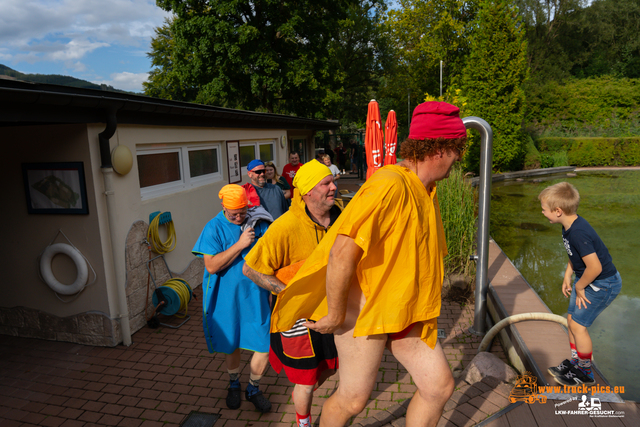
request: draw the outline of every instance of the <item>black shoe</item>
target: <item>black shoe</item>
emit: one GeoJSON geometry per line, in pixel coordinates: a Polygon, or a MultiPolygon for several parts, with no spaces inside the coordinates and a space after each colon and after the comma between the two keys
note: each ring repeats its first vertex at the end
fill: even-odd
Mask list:
{"type": "Polygon", "coordinates": [[[241,405],[241,390],[239,382],[233,382],[228,389],[228,393],[226,399],[226,404],[229,409],[238,409],[241,405]],[[237,383],[237,387],[236,384],[234,384],[237,383]]]}
{"type": "Polygon", "coordinates": [[[569,359],[565,359],[565,360],[555,367],[552,367],[548,368],[548,372],[554,376],[555,377],[563,376],[564,375],[568,373],[570,369],[573,365],[569,359]]]}
{"type": "Polygon", "coordinates": [[[245,393],[246,400],[254,404],[255,408],[262,413],[266,413],[271,411],[272,405],[270,401],[266,398],[259,389],[250,396],[249,393],[249,388],[253,386],[249,385],[245,393]]]}
{"type": "Polygon", "coordinates": [[[576,366],[572,366],[566,374],[558,377],[554,377],[555,381],[563,385],[570,386],[578,386],[583,384],[589,386],[596,384],[594,378],[589,376],[576,366]]]}

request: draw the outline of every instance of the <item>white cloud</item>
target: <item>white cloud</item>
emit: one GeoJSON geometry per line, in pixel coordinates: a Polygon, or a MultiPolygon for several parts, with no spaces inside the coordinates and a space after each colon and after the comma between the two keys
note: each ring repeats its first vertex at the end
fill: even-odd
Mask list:
{"type": "Polygon", "coordinates": [[[113,86],[115,88],[128,91],[142,92],[143,88],[142,83],[148,79],[148,73],[138,73],[122,72],[120,73],[115,73],[110,75],[111,80],[103,81],[97,81],[96,84],[105,84],[113,86]]]}
{"type": "Polygon", "coordinates": [[[99,47],[113,45],[145,47],[154,33],[154,29],[162,24],[168,13],[157,7],[154,0],[0,0],[0,45],[10,50],[9,54],[15,58],[29,58],[30,62],[40,60],[66,61],[70,59],[80,59],[89,52],[99,47]]]}

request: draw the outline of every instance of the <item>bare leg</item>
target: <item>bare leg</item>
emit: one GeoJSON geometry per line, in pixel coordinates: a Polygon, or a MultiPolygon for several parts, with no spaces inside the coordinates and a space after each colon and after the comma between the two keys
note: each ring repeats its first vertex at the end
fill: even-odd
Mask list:
{"type": "MultiPolygon", "coordinates": [[[[575,346],[575,338],[572,333],[570,328],[569,326],[568,331],[569,339],[570,343],[574,344],[575,346]]],[[[572,317],[571,314],[569,314],[567,319],[568,323],[568,325],[570,325],[572,321],[572,317]]]]}
{"type": "Polygon", "coordinates": [[[353,338],[353,330],[361,309],[366,301],[355,279],[349,290],[346,315],[344,323],[334,334],[335,342],[339,357],[340,369],[340,379],[337,390],[325,403],[323,407],[320,422],[320,427],[329,427],[344,426],[349,419],[363,410],[367,403],[376,381],[378,371],[387,338],[386,334],[353,338]]]}
{"type": "Polygon", "coordinates": [[[294,406],[297,413],[302,416],[310,413],[311,405],[312,403],[314,386],[295,384],[293,394],[294,406]]]}
{"type": "Polygon", "coordinates": [[[353,328],[346,331],[338,331],[334,334],[335,342],[340,359],[340,379],[337,391],[326,401],[323,407],[320,422],[320,427],[327,427],[344,426],[351,417],[361,412],[366,405],[375,384],[379,367],[387,338],[386,334],[353,338],[353,328]]]}
{"type": "Polygon", "coordinates": [[[392,353],[403,366],[407,369],[418,389],[413,397],[407,410],[406,421],[406,427],[422,426],[420,427],[436,426],[442,414],[444,406],[453,393],[454,387],[454,381],[445,355],[439,343],[432,349],[420,339],[421,328],[417,324],[406,337],[398,340],[389,340],[389,347],[392,353]]]}
{"type": "Polygon", "coordinates": [[[265,373],[269,363],[268,358],[268,353],[253,352],[254,353],[251,359],[250,365],[251,373],[254,375],[262,375],[265,373]]]}
{"type": "Polygon", "coordinates": [[[225,359],[227,370],[233,370],[239,367],[240,361],[240,349],[238,347],[233,353],[225,355],[225,359]]]}
{"type": "Polygon", "coordinates": [[[313,397],[314,389],[321,386],[325,380],[335,373],[336,371],[332,369],[327,369],[320,374],[317,384],[314,386],[295,384],[293,394],[294,406],[297,413],[301,415],[305,415],[310,413],[313,397]]]}
{"type": "Polygon", "coordinates": [[[569,322],[569,329],[574,338],[577,351],[580,353],[592,353],[592,341],[588,332],[587,328],[577,323],[571,319],[569,322]]]}

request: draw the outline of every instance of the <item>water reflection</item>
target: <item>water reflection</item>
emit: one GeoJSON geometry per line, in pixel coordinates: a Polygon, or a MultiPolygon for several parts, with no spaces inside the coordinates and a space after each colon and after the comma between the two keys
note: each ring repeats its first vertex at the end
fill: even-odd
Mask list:
{"type": "Polygon", "coordinates": [[[640,263],[637,259],[640,247],[640,171],[599,171],[595,172],[579,172],[576,177],[552,176],[521,182],[512,181],[494,183],[492,188],[490,234],[547,305],[553,313],[566,315],[568,300],[561,292],[561,286],[568,259],[561,240],[561,225],[550,225],[542,214],[537,195],[546,187],[561,181],[569,181],[579,190],[581,197],[579,212],[593,226],[609,249],[615,264],[622,277],[623,285],[621,294],[608,309],[603,312],[589,330],[594,342],[594,357],[598,365],[612,385],[625,385],[624,399],[640,401],[640,375],[636,361],[640,348],[637,320],[640,312],[640,263]]]}

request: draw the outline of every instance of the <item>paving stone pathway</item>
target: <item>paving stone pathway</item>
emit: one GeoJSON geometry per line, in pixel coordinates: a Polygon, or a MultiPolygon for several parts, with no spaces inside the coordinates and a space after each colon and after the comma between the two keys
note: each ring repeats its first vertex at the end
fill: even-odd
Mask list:
{"type": "MultiPolygon", "coordinates": [[[[145,327],[133,335],[133,345],[108,348],[0,335],[0,427],[25,426],[87,426],[178,427],[192,411],[221,414],[214,427],[293,426],[296,415],[291,400],[292,386],[284,374],[277,375],[270,369],[261,382],[261,389],[273,404],[273,412],[266,414],[257,413],[250,402],[243,401],[239,410],[230,410],[224,405],[228,383],[223,354],[209,354],[202,333],[201,300],[193,300],[189,308],[192,318],[178,330],[165,327],[154,329],[145,327]]],[[[357,426],[403,426],[407,403],[416,389],[405,369],[387,351],[378,374],[377,384],[369,403],[362,413],[352,419],[351,424],[357,426]]],[[[458,381],[456,391],[447,405],[439,425],[460,427],[475,424],[507,405],[509,386],[487,379],[472,385],[458,381]]],[[[440,340],[453,371],[461,371],[474,356],[480,340],[466,331],[473,321],[473,308],[444,302],[438,328],[444,328],[446,337],[440,340]]],[[[328,380],[315,394],[312,416],[317,420],[322,404],[337,386],[338,373],[328,380]]],[[[247,363],[250,353],[246,352],[242,355],[241,383],[246,386],[249,375],[247,363]]],[[[497,341],[491,351],[505,361],[505,354],[497,341]]]]}

